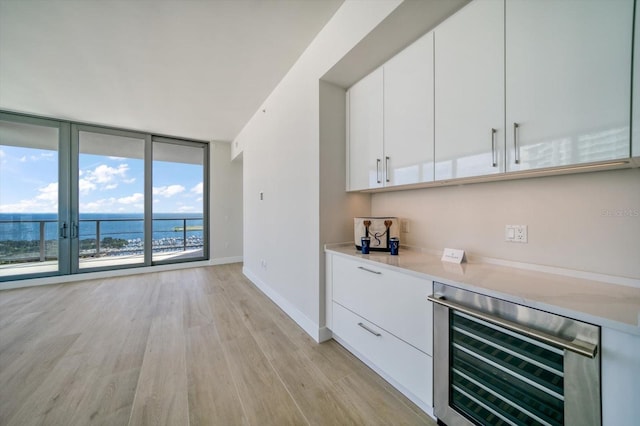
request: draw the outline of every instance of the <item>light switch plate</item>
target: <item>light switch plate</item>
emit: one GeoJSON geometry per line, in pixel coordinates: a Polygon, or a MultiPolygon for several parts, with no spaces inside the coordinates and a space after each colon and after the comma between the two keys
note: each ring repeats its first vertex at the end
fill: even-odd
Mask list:
{"type": "Polygon", "coordinates": [[[528,229],[527,225],[505,225],[505,241],[509,242],[528,243],[528,229]]]}

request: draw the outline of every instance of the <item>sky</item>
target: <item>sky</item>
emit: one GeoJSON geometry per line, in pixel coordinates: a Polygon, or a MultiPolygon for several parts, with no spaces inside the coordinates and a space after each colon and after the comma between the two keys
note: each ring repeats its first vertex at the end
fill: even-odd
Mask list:
{"type": "MultiPolygon", "coordinates": [[[[58,155],[55,151],[0,145],[0,213],[58,213],[58,155]]],[[[79,201],[80,213],[142,213],[144,206],[144,165],[141,159],[81,154],[79,160],[79,201]]],[[[153,165],[153,213],[202,213],[203,199],[202,166],[198,165],[155,161],[153,165]]]]}

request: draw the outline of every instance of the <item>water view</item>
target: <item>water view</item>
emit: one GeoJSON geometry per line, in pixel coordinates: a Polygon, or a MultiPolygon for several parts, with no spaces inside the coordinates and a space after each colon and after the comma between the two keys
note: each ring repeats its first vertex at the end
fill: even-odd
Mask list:
{"type": "MultiPolygon", "coordinates": [[[[77,230],[59,228],[56,214],[49,213],[17,214],[1,213],[0,218],[0,264],[6,264],[55,260],[58,256],[58,239],[61,234],[70,235],[77,230]]],[[[108,214],[89,213],[81,215],[78,229],[79,251],[80,259],[109,256],[121,256],[142,255],[144,251],[144,222],[142,214],[108,214]]],[[[153,254],[182,251],[202,250],[204,245],[203,220],[201,215],[195,214],[187,216],[183,213],[173,214],[155,214],[153,221],[152,250],[153,254]]]]}

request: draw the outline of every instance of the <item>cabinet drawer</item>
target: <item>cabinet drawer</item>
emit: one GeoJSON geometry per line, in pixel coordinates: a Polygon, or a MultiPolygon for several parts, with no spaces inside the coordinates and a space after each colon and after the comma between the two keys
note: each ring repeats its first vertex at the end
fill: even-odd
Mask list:
{"type": "Polygon", "coordinates": [[[349,259],[339,256],[333,256],[333,300],[429,355],[432,355],[432,307],[426,298],[432,292],[432,282],[349,259]]]}
{"type": "Polygon", "coordinates": [[[366,358],[420,400],[430,406],[432,405],[432,358],[348,310],[339,304],[333,302],[334,328],[333,333],[366,358]]]}

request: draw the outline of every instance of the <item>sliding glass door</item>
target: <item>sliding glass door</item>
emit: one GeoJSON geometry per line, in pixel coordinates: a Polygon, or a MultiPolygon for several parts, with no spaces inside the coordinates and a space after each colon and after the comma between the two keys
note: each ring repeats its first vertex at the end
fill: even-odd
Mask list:
{"type": "Polygon", "coordinates": [[[0,112],[0,281],[134,267],[208,259],[208,144],[156,136],[145,133],[71,123],[0,112]]]}
{"type": "Polygon", "coordinates": [[[68,201],[68,175],[63,172],[69,166],[69,146],[63,142],[69,138],[69,125],[61,122],[0,113],[0,281],[13,276],[37,277],[69,273],[69,245],[70,237],[68,201]]]}
{"type": "Polygon", "coordinates": [[[73,158],[77,158],[72,167],[73,185],[72,190],[74,237],[72,244],[74,262],[72,270],[94,269],[108,269],[121,265],[140,266],[145,265],[145,150],[151,138],[143,134],[79,125],[72,125],[72,142],[73,158]]]}

